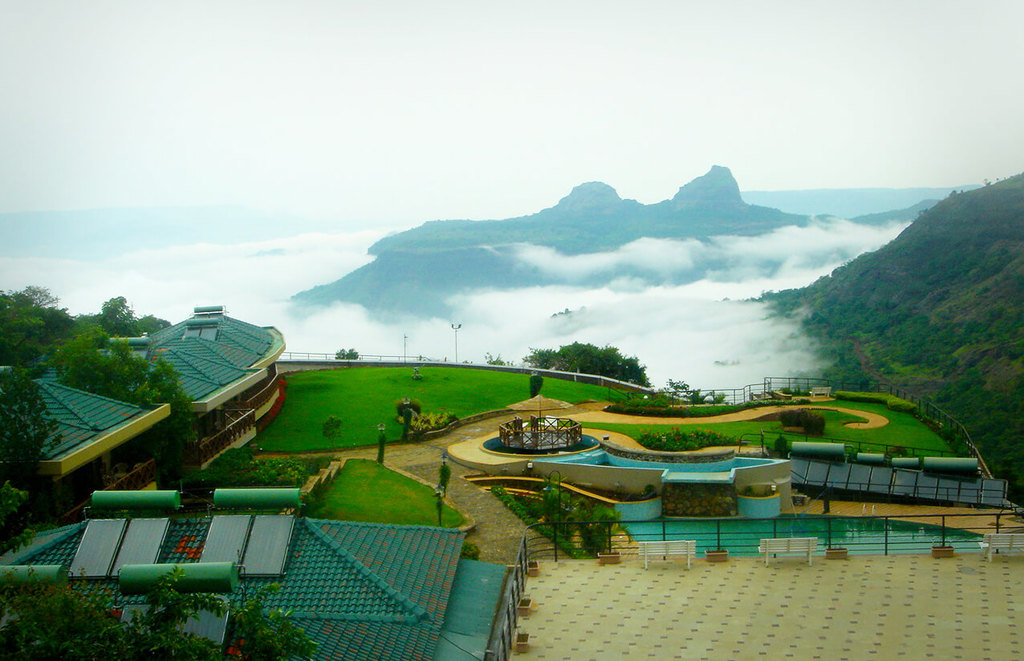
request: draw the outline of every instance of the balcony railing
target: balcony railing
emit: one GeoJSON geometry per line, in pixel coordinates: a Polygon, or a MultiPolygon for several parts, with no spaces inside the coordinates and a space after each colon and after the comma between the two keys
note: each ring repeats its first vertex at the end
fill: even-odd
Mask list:
{"type": "Polygon", "coordinates": [[[189,465],[200,466],[216,456],[255,428],[255,410],[249,409],[238,418],[230,423],[222,430],[212,435],[186,447],[185,456],[185,463],[189,465]]]}
{"type": "MultiPolygon", "coordinates": [[[[103,490],[109,491],[130,490],[138,490],[144,488],[156,479],[156,466],[154,458],[138,464],[129,472],[106,485],[103,490]]],[[[60,517],[60,524],[65,525],[78,522],[82,520],[85,507],[91,502],[87,500],[80,503],[60,517]]]]}

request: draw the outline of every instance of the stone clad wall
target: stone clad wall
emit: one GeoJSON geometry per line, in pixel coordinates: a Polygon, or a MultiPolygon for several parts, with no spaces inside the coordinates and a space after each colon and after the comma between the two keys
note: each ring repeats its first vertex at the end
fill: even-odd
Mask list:
{"type": "Polygon", "coordinates": [[[736,455],[735,451],[731,449],[718,451],[666,452],[647,450],[635,450],[622,447],[610,441],[601,440],[600,443],[602,447],[608,454],[626,459],[641,461],[654,461],[669,464],[697,464],[723,462],[733,459],[736,455]]]}
{"type": "Polygon", "coordinates": [[[663,483],[662,488],[662,512],[664,516],[724,517],[738,514],[736,491],[732,484],[678,483],[663,483]]]}

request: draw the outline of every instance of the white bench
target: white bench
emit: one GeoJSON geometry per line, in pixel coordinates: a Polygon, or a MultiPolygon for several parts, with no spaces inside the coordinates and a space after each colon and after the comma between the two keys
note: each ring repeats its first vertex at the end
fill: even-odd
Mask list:
{"type": "Polygon", "coordinates": [[[993,553],[1017,553],[1024,552],[1024,534],[1018,533],[989,533],[984,535],[983,540],[979,542],[980,547],[985,553],[987,561],[991,562],[993,553]]]}
{"type": "Polygon", "coordinates": [[[789,538],[764,538],[760,540],[759,553],[764,553],[766,567],[772,554],[799,554],[806,555],[808,564],[812,564],[812,555],[816,549],[818,541],[816,537],[791,537],[789,538]]]}
{"type": "Polygon", "coordinates": [[[811,397],[831,397],[831,387],[815,387],[810,389],[811,397]]]}
{"type": "Polygon", "coordinates": [[[639,541],[639,550],[644,562],[644,568],[647,569],[650,557],[685,556],[687,564],[687,568],[690,568],[692,559],[696,556],[696,540],[656,540],[654,541],[639,541]]]}

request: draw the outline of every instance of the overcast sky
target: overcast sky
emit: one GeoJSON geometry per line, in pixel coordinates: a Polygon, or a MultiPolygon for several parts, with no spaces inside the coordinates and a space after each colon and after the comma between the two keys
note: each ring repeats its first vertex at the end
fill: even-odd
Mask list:
{"type": "Polygon", "coordinates": [[[1024,169],[1024,38],[1024,2],[704,2],[410,1],[64,2],[0,0],[0,212],[128,206],[225,204],[338,220],[338,230],[415,224],[433,218],[499,218],[531,213],[554,203],[580,181],[605,180],[624,196],[648,203],[664,199],[714,164],[729,166],[744,190],[862,187],[952,186],[1008,176],[1024,169]]]}

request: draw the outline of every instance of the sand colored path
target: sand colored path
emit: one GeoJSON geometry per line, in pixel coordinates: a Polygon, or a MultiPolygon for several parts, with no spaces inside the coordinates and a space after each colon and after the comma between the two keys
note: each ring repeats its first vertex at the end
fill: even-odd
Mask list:
{"type": "MultiPolygon", "coordinates": [[[[580,423],[639,424],[695,425],[756,420],[766,415],[793,407],[777,406],[769,406],[748,409],[718,416],[679,418],[629,415],[610,413],[602,411],[590,411],[569,415],[580,423]]],[[[858,429],[870,429],[883,427],[889,424],[889,419],[881,415],[865,411],[831,406],[812,405],[803,407],[810,409],[831,410],[848,414],[864,419],[864,422],[851,422],[846,424],[847,427],[858,429]]]]}

